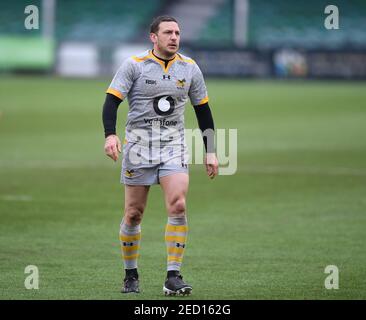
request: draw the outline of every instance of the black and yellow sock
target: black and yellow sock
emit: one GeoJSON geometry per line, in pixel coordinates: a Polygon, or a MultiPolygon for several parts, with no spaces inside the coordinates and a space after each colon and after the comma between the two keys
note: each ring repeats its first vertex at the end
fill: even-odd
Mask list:
{"type": "Polygon", "coordinates": [[[123,220],[120,226],[120,231],[119,235],[121,247],[121,251],[124,262],[125,269],[137,269],[137,260],[139,256],[139,252],[141,235],[141,229],[140,225],[132,226],[128,226],[123,220]]]}
{"type": "Polygon", "coordinates": [[[165,233],[165,240],[167,248],[167,271],[179,271],[181,267],[184,252],[186,245],[187,236],[188,230],[186,216],[181,217],[168,217],[168,222],[166,226],[165,233]]]}

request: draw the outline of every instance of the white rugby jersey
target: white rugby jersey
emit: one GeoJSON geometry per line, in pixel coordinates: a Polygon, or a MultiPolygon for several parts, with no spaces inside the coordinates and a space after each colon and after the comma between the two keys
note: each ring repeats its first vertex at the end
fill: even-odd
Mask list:
{"type": "Polygon", "coordinates": [[[154,56],[151,49],[141,54],[126,59],[118,70],[106,92],[114,95],[123,100],[127,97],[129,106],[126,127],[126,141],[150,145],[158,140],[160,144],[168,143],[181,143],[184,138],[184,108],[188,98],[194,106],[208,102],[208,94],[202,73],[197,64],[190,58],[178,53],[169,62],[166,67],[164,62],[154,56]]]}

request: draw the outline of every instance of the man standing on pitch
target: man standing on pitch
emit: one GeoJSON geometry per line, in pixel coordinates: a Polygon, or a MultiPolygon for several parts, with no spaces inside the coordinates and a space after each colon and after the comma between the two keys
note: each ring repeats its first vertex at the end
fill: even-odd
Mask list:
{"type": "Polygon", "coordinates": [[[121,151],[121,144],[116,132],[117,109],[122,100],[128,98],[129,107],[123,151],[121,181],[125,186],[125,201],[124,216],[120,226],[121,247],[125,270],[125,276],[122,289],[122,293],[139,292],[139,284],[137,268],[141,235],[141,222],[145,207],[150,186],[154,184],[160,184],[164,193],[168,217],[165,234],[167,250],[167,275],[163,290],[166,295],[190,294],[193,288],[184,282],[180,272],[187,237],[186,198],[189,182],[187,149],[184,137],[184,107],[189,98],[194,108],[203,137],[206,150],[205,164],[208,176],[213,179],[218,173],[218,163],[214,148],[214,124],[208,102],[207,92],[202,73],[196,63],[191,59],[178,53],[180,38],[180,28],[175,18],[168,16],[160,16],[151,23],[150,38],[153,44],[153,49],[129,58],[125,60],[115,75],[107,91],[106,98],[103,108],[103,121],[105,133],[105,153],[115,161],[121,151]]]}

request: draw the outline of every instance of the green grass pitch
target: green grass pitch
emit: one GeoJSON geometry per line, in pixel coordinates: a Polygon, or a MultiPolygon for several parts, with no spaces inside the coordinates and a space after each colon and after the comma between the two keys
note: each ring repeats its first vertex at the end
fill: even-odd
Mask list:
{"type": "MultiPolygon", "coordinates": [[[[238,169],[235,175],[217,177],[213,182],[207,178],[203,166],[193,164],[190,169],[190,189],[188,197],[189,238],[182,271],[185,278],[193,287],[192,299],[366,299],[366,86],[364,82],[289,82],[209,80],[208,87],[216,128],[238,128],[238,169]],[[336,265],[339,269],[339,290],[327,290],[324,286],[326,265],[336,265]]],[[[119,293],[122,277],[122,262],[120,256],[118,234],[123,202],[123,188],[119,183],[120,166],[104,155],[101,113],[105,90],[110,80],[73,80],[48,77],[4,77],[0,77],[0,299],[170,299],[162,295],[166,260],[164,237],[166,217],[160,186],[152,187],[142,227],[141,257],[139,261],[142,294],[125,296],[119,293]],[[37,265],[40,274],[39,290],[26,290],[24,269],[28,265],[37,265]]],[[[193,109],[187,104],[186,115],[187,129],[197,126],[193,109]]],[[[120,106],[118,131],[122,135],[127,106],[126,101],[120,106]]]]}

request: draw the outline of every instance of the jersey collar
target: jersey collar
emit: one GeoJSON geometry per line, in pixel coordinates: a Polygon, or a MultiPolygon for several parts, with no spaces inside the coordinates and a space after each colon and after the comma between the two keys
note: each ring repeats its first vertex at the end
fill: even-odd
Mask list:
{"type": "Polygon", "coordinates": [[[178,58],[178,54],[176,53],[173,59],[169,60],[169,61],[165,67],[165,62],[156,57],[152,52],[152,50],[149,50],[149,55],[147,56],[161,65],[165,73],[167,73],[168,72],[170,68],[173,64],[178,58]]]}

